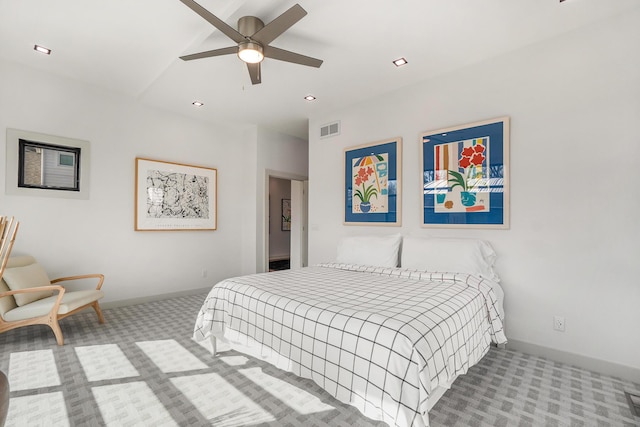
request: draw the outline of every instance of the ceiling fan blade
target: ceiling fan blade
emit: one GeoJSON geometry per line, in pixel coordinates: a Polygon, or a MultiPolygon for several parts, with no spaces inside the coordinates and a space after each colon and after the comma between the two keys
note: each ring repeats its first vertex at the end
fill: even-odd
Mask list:
{"type": "Polygon", "coordinates": [[[206,20],[216,28],[226,35],[231,39],[237,43],[242,42],[246,40],[244,36],[236,30],[214,15],[196,2],[192,0],[180,0],[180,1],[206,20]]]}
{"type": "Polygon", "coordinates": [[[231,54],[237,54],[238,50],[238,46],[229,47],[212,50],[202,52],[183,56],[179,58],[186,61],[204,58],[224,55],[231,54]]]}
{"type": "Polygon", "coordinates": [[[247,63],[247,67],[250,75],[251,80],[253,85],[260,84],[261,82],[261,68],[260,63],[247,63]]]}
{"type": "Polygon", "coordinates": [[[298,64],[308,66],[319,68],[324,61],[296,53],[271,46],[264,46],[264,53],[265,57],[274,59],[298,64]]]}
{"type": "Polygon", "coordinates": [[[298,4],[297,3],[251,36],[252,39],[264,45],[268,44],[304,17],[308,13],[298,4]]]}

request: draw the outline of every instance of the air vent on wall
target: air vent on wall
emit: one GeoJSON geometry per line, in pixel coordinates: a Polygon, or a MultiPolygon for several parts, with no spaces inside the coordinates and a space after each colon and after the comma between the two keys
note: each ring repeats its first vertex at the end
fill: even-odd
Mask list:
{"type": "Polygon", "coordinates": [[[333,136],[340,134],[340,123],[341,122],[338,121],[324,125],[320,127],[320,136],[321,138],[325,138],[333,136]]]}

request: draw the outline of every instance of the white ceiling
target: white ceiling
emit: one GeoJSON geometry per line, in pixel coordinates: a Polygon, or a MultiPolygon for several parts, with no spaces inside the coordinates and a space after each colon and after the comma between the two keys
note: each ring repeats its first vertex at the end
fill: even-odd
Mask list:
{"type": "MultiPolygon", "coordinates": [[[[555,36],[638,7],[639,0],[510,0],[298,0],[309,14],[270,44],[325,61],[319,69],[268,59],[262,63],[262,85],[252,85],[245,65],[234,55],[230,55],[184,62],[178,56],[235,44],[178,0],[0,0],[0,58],[71,78],[129,96],[144,104],[209,121],[254,123],[307,139],[307,119],[313,115],[341,108],[419,81],[425,80],[555,36]],[[34,43],[53,49],[50,57],[33,51],[34,43]],[[409,64],[398,69],[390,61],[404,56],[409,64]],[[318,99],[311,104],[302,98],[310,93],[318,99]],[[204,102],[205,107],[197,108],[190,105],[195,99],[204,102]]],[[[295,0],[199,0],[200,4],[234,28],[239,17],[252,14],[267,23],[295,4],[295,0]]]]}

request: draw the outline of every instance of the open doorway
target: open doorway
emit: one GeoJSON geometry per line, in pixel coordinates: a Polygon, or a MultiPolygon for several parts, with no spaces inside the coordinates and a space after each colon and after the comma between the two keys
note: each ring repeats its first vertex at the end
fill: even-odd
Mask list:
{"type": "Polygon", "coordinates": [[[303,177],[272,171],[267,171],[265,234],[265,271],[273,271],[292,268],[300,268],[307,266],[307,208],[308,204],[307,197],[308,181],[303,177]]]}
{"type": "Polygon", "coordinates": [[[291,249],[291,179],[280,178],[269,176],[269,196],[268,243],[268,270],[271,271],[290,269],[291,249]]]}

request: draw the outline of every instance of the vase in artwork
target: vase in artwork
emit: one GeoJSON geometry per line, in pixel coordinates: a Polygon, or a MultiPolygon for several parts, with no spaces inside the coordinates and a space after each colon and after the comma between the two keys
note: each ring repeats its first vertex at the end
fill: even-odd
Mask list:
{"type": "Polygon", "coordinates": [[[467,207],[474,206],[476,201],[476,195],[477,194],[466,191],[462,191],[460,194],[461,198],[461,201],[462,205],[467,207]]]}
{"type": "Polygon", "coordinates": [[[361,202],[360,204],[360,208],[361,212],[366,213],[370,211],[371,207],[371,203],[369,202],[361,202]]]}

